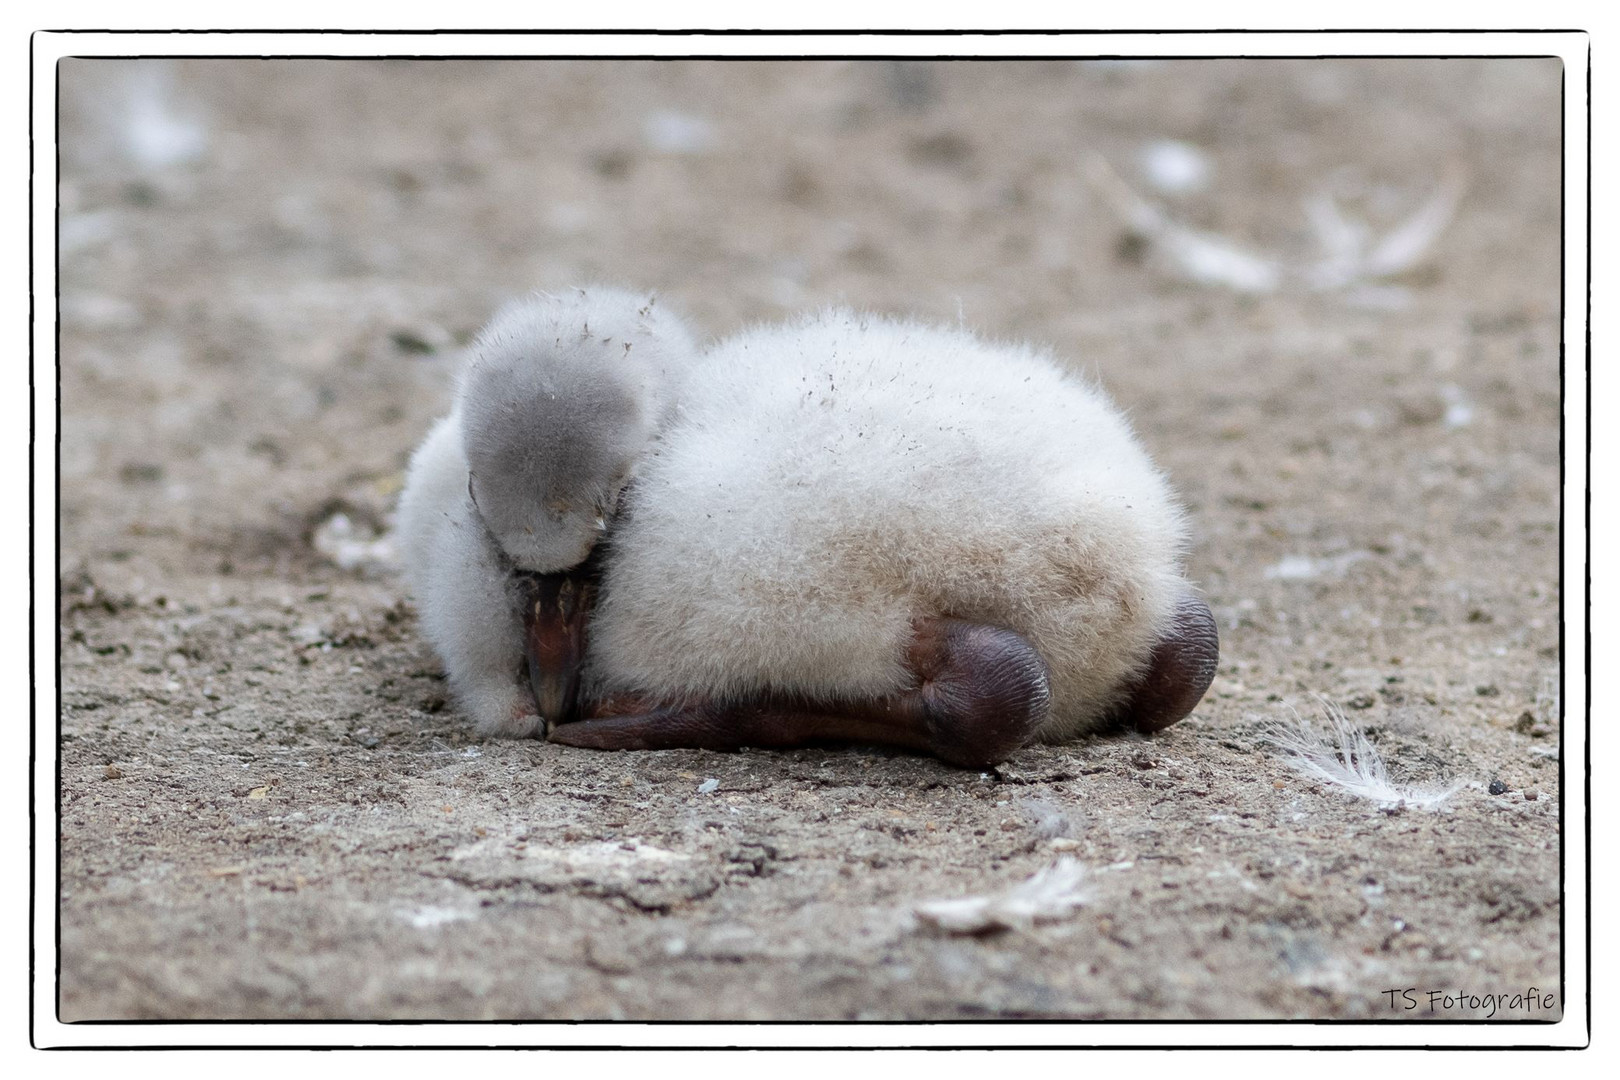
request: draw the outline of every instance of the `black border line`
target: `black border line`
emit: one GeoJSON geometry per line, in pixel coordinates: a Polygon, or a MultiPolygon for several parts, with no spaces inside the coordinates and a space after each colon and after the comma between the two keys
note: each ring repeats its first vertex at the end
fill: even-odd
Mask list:
{"type": "MultiPolygon", "coordinates": [[[[1586,427],[1586,480],[1584,498],[1586,532],[1584,577],[1585,623],[1584,707],[1585,753],[1584,760],[1585,854],[1586,947],[1585,952],[1587,1045],[1590,1046],[1592,1026],[1592,916],[1592,823],[1591,692],[1592,688],[1591,585],[1591,540],[1592,390],[1591,386],[1592,178],[1592,47],[1588,34],[1585,88],[1586,142],[1586,255],[1585,324],[1584,329],[1586,385],[1585,415],[1586,427]]],[[[1564,512],[1566,500],[1561,466],[1560,529],[1560,676],[1565,668],[1564,638],[1565,568],[1563,561],[1564,512]]],[[[1566,790],[1566,764],[1562,750],[1566,728],[1564,694],[1560,688],[1560,790],[1566,790]]],[[[1561,185],[1561,248],[1567,240],[1567,183],[1561,185]]],[[[1564,805],[1560,803],[1560,862],[1566,857],[1564,805]]],[[[1560,316],[1567,316],[1567,291],[1561,286],[1560,316]]],[[[1563,921],[1567,916],[1567,904],[1561,912],[1560,939],[1568,950],[1563,921]]],[[[1566,357],[1561,346],[1560,373],[1567,372],[1566,357]]],[[[1567,169],[1567,130],[1561,135],[1567,169]]],[[[1561,436],[1561,463],[1568,447],[1561,436]]],[[[1561,267],[1561,284],[1566,273],[1561,267]]],[[[1565,336],[1560,327],[1560,342],[1565,336]]]]}
{"type": "Polygon", "coordinates": [[[383,30],[347,28],[340,29],[248,28],[157,30],[131,29],[43,29],[42,34],[166,35],[185,36],[243,34],[269,35],[406,36],[637,36],[670,37],[707,36],[740,37],[990,37],[1041,36],[1056,37],[1262,35],[1346,34],[1370,35],[1431,34],[1461,35],[1590,34],[1587,30],[1575,28],[1343,28],[1253,29],[1231,28],[1193,29],[1099,29],[1077,28],[975,29],[862,28],[858,29],[682,28],[540,29],[458,28],[383,30]]]}
{"type": "Polygon", "coordinates": [[[1557,54],[1469,54],[1465,53],[1431,54],[1381,53],[1334,54],[1165,54],[1102,54],[1083,56],[1052,54],[957,54],[950,56],[899,53],[685,54],[679,56],[651,53],[605,53],[599,54],[531,53],[448,55],[414,54],[369,54],[362,56],[305,53],[289,54],[263,53],[222,54],[154,53],[126,54],[63,55],[60,59],[129,61],[138,60],[235,60],[356,62],[403,61],[430,63],[540,61],[606,61],[674,63],[697,62],[820,62],[844,60],[861,61],[973,62],[980,63],[996,62],[1181,61],[1311,61],[1334,60],[1561,60],[1557,54]]]}
{"type": "MultiPolygon", "coordinates": [[[[36,322],[35,205],[36,170],[34,129],[36,57],[31,34],[28,59],[28,238],[28,342],[29,427],[28,450],[29,686],[28,823],[29,916],[27,1009],[30,1046],[37,1049],[35,1015],[37,894],[37,807],[38,707],[36,617],[36,449],[37,431],[34,339],[36,322]]],[[[58,599],[56,620],[55,671],[59,698],[61,679],[61,605],[58,599]]],[[[60,527],[56,528],[53,546],[58,574],[58,597],[60,593],[60,527]]],[[[57,928],[60,932],[60,849],[58,840],[57,861],[57,928]]],[[[55,366],[57,412],[59,417],[61,397],[59,351],[55,366]]],[[[60,779],[58,774],[55,803],[60,834],[60,779]]],[[[55,475],[60,476],[59,422],[55,475]]],[[[58,699],[57,732],[61,731],[61,713],[58,699]]],[[[55,286],[59,299],[60,275],[57,271],[55,286]]],[[[57,769],[59,775],[61,753],[57,753],[57,769]]],[[[59,996],[60,976],[56,978],[59,996]]]]}
{"type": "MultiPolygon", "coordinates": [[[[225,30],[47,29],[29,35],[29,235],[33,237],[35,188],[34,115],[35,44],[38,35],[581,36],[715,37],[941,37],[941,38],[1037,36],[1080,38],[1109,36],[1207,36],[1221,34],[1245,37],[1266,34],[1461,35],[1585,34],[1587,36],[1586,100],[1585,893],[1587,903],[1586,982],[1586,1046],[1548,1046],[1543,1044],[1422,1045],[1413,1043],[1303,1047],[1277,1044],[1194,1044],[1178,1045],[1109,1043],[838,1046],[757,1045],[693,1046],[604,1044],[131,1044],[125,1046],[38,1046],[34,1007],[37,852],[34,843],[37,753],[36,725],[30,724],[29,1043],[35,1050],[469,1050],[469,1049],[543,1048],[563,1051],[631,1050],[630,1051],[787,1050],[1036,1050],[1062,1049],[1255,1050],[1256,1049],[1356,1050],[1355,1049],[1505,1050],[1585,1049],[1591,1042],[1591,32],[1577,29],[1397,29],[1332,28],[1315,30],[769,30],[769,29],[380,30],[223,29],[225,30]]],[[[326,61],[418,60],[427,62],[553,60],[704,61],[912,60],[941,62],[987,61],[1175,60],[1562,59],[1561,53],[1103,54],[1076,57],[1055,54],[469,54],[470,55],[196,54],[195,53],[61,56],[56,59],[54,148],[58,181],[61,175],[61,59],[324,60],[326,61]]],[[[67,1027],[279,1026],[327,1026],[328,1025],[377,1027],[476,1025],[568,1028],[630,1025],[651,1027],[842,1027],[858,1030],[862,1022],[777,1020],[776,1021],[637,1020],[444,1020],[444,1019],[110,1019],[63,1022],[60,1018],[61,973],[61,753],[55,757],[57,832],[56,1021],[67,1027]]],[[[1399,1026],[1445,1027],[1555,1027],[1562,1020],[1522,1019],[1164,1019],[971,1018],[885,1022],[881,1026],[1219,1026],[1287,1025],[1288,1027],[1399,1026]]],[[[29,243],[29,627],[30,721],[37,717],[36,644],[32,633],[36,599],[34,554],[35,442],[37,438],[34,393],[35,351],[34,245],[29,243]]],[[[1562,318],[1567,315],[1567,66],[1560,68],[1560,417],[1566,410],[1567,343],[1562,318]]],[[[1567,480],[1566,440],[1560,427],[1559,593],[1559,640],[1560,676],[1566,667],[1565,555],[1566,516],[1563,488],[1567,480]]],[[[59,314],[53,321],[57,468],[54,487],[59,508],[62,410],[59,314]]],[[[61,531],[56,529],[54,546],[57,568],[56,679],[59,692],[61,680],[61,531]]],[[[1567,1002],[1567,903],[1560,905],[1560,999],[1567,1002]]],[[[1567,894],[1566,803],[1559,803],[1561,893],[1567,894]]],[[[61,264],[56,264],[54,295],[60,312],[61,264]]],[[[53,232],[60,250],[60,200],[57,201],[53,232]]],[[[1560,753],[1560,790],[1566,790],[1567,765],[1560,753]]],[[[1567,717],[1560,692],[1560,729],[1562,734],[1567,717]]],[[[56,727],[61,733],[60,699],[56,727]]]]}
{"type": "Polygon", "coordinates": [[[53,329],[56,393],[54,450],[56,454],[55,493],[58,518],[55,533],[57,624],[55,645],[57,704],[57,739],[54,774],[54,806],[56,818],[56,901],[57,915],[54,928],[55,970],[54,1019],[61,1024],[62,886],[62,793],[63,789],[62,766],[62,649],[61,606],[62,592],[61,481],[62,423],[61,300],[60,235],[61,221],[60,198],[62,157],[61,152],[61,82],[58,62],[54,80],[53,155],[57,181],[53,234],[56,255],[55,266],[53,329]]]}

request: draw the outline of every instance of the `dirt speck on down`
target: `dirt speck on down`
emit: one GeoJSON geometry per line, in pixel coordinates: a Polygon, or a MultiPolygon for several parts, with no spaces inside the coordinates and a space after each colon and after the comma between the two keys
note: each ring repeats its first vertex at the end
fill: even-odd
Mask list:
{"type": "Polygon", "coordinates": [[[1559,66],[1553,59],[1153,62],[1149,63],[66,61],[61,65],[60,1018],[90,1019],[858,1020],[1191,1019],[1548,1020],[1560,1017],[1559,66]],[[983,774],[871,748],[614,754],[476,737],[451,703],[398,579],[391,518],[409,452],[445,407],[460,348],[502,302],[524,291],[592,281],[654,288],[711,335],[838,301],[1046,343],[1117,398],[1189,509],[1191,570],[1221,626],[1221,668],[1195,716],[1154,738],[1110,737],[1026,750],[983,774]],[[1336,772],[1301,768],[1274,736],[1297,713],[1336,772]]]}

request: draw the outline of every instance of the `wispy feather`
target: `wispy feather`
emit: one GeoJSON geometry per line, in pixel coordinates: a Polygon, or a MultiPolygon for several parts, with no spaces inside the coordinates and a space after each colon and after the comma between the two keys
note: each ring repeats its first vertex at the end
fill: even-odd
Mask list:
{"type": "Polygon", "coordinates": [[[1431,196],[1406,218],[1380,234],[1367,223],[1346,214],[1332,194],[1324,189],[1307,196],[1303,203],[1305,222],[1317,248],[1315,256],[1303,259],[1252,249],[1220,235],[1187,227],[1159,205],[1132,189],[1101,156],[1093,155],[1085,162],[1085,177],[1126,227],[1157,250],[1170,270],[1186,280],[1249,294],[1268,294],[1293,285],[1321,292],[1338,291],[1348,301],[1364,307],[1395,309],[1411,300],[1408,290],[1389,281],[1415,269],[1429,257],[1437,240],[1454,218],[1466,186],[1462,172],[1454,166],[1444,176],[1431,196]]]}
{"type": "Polygon", "coordinates": [[[1157,245],[1180,276],[1200,284],[1224,286],[1238,292],[1254,294],[1274,292],[1281,283],[1281,269],[1276,260],[1251,251],[1219,235],[1196,230],[1182,224],[1130,188],[1099,155],[1087,161],[1087,177],[1131,230],[1157,245]]]}
{"type": "Polygon", "coordinates": [[[1037,923],[1054,921],[1067,917],[1088,901],[1082,886],[1085,868],[1073,858],[1064,857],[1013,888],[1001,894],[922,902],[916,906],[916,914],[925,922],[939,929],[956,934],[980,934],[1002,929],[1028,929],[1037,923]]]}
{"type": "Polygon", "coordinates": [[[1423,787],[1399,786],[1393,782],[1379,753],[1361,728],[1350,723],[1340,709],[1328,702],[1322,701],[1328,722],[1325,729],[1318,729],[1290,708],[1291,720],[1278,722],[1263,737],[1265,742],[1279,750],[1288,766],[1304,775],[1339,788],[1352,796],[1388,806],[1403,804],[1426,810],[1436,809],[1440,803],[1465,785],[1460,780],[1443,787],[1423,787]]]}

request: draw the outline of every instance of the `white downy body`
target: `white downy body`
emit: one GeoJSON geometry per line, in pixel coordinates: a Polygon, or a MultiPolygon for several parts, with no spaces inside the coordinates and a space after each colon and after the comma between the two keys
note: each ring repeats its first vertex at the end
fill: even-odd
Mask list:
{"type": "Polygon", "coordinates": [[[1182,575],[1184,521],[1165,481],[1103,392],[1028,346],[988,343],[966,333],[836,310],[740,334],[712,349],[688,373],[673,420],[643,461],[612,535],[588,656],[587,685],[599,691],[738,698],[776,689],[832,698],[864,698],[903,689],[910,680],[903,658],[915,617],[947,616],[1011,628],[1032,642],[1052,671],[1053,709],[1040,737],[1057,740],[1092,729],[1121,699],[1189,589],[1182,575]]]}

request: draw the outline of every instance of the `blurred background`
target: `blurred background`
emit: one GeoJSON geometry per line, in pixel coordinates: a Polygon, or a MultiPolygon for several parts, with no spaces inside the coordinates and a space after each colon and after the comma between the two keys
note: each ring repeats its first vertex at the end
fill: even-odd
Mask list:
{"type": "MultiPolygon", "coordinates": [[[[1141,420],[1208,436],[1277,415],[1276,394],[1299,391],[1282,418],[1296,435],[1469,405],[1466,323],[1519,326],[1511,351],[1557,315],[1559,65],[1538,60],[893,62],[67,61],[60,67],[64,539],[101,546],[153,512],[211,533],[302,506],[344,475],[391,475],[436,411],[457,350],[505,297],[592,280],[658,289],[712,334],[831,302],[919,315],[1046,342],[1102,379],[1141,420]],[[1340,365],[1365,371],[1368,355],[1411,376],[1405,387],[1337,392],[1319,374],[1340,365]],[[1404,227],[1392,259],[1367,258],[1404,227]]],[[[1534,338],[1545,390],[1555,361],[1546,331],[1534,338]]],[[[1528,404],[1517,390],[1499,395],[1508,409],[1528,404]]]]}

